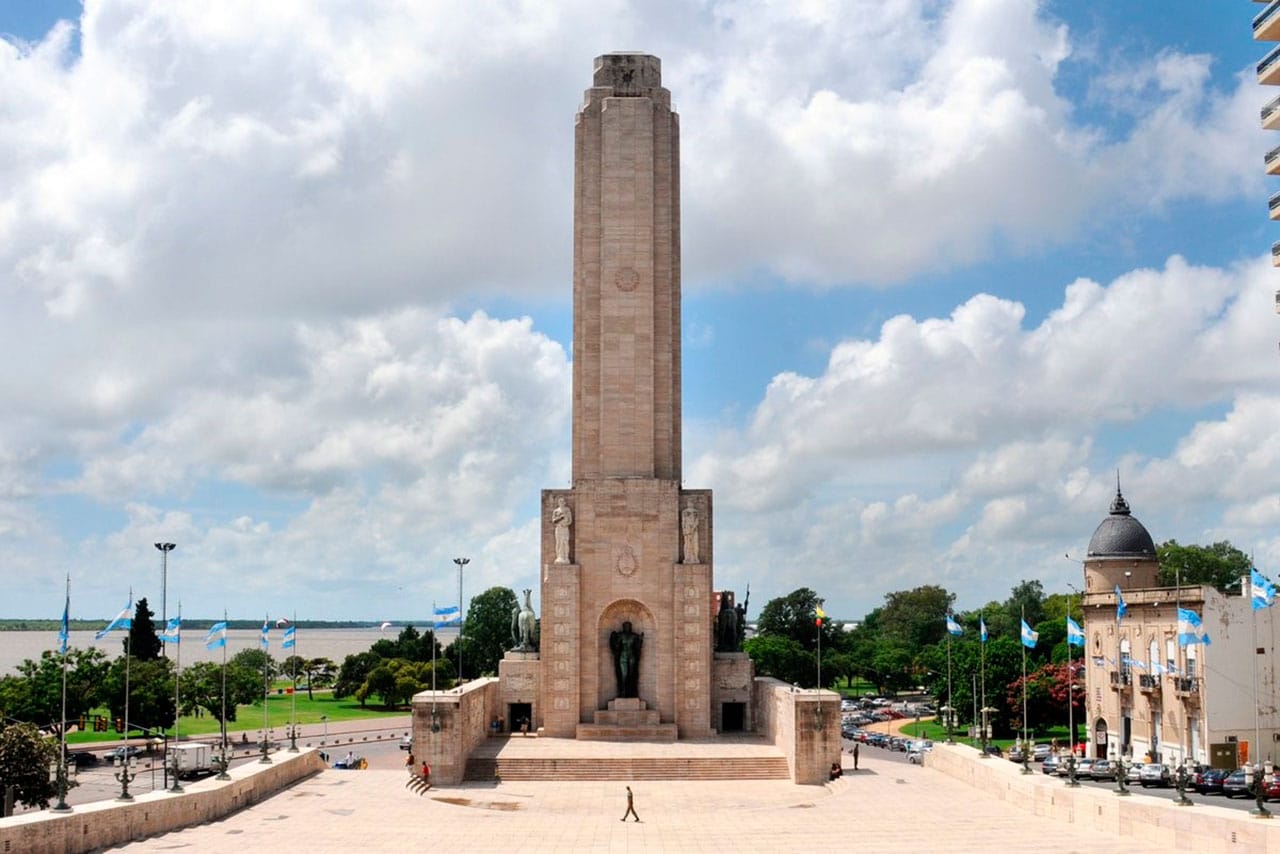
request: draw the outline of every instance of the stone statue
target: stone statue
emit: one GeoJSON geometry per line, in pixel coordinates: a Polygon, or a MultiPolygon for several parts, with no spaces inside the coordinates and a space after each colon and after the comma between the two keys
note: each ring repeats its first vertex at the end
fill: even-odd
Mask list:
{"type": "Polygon", "coordinates": [[[511,615],[511,623],[510,625],[512,650],[519,650],[520,644],[519,619],[521,611],[519,604],[512,606],[511,615]]]}
{"type": "Polygon", "coordinates": [[[524,606],[519,612],[518,620],[519,636],[519,650],[526,652],[535,650],[533,639],[536,627],[536,616],[531,604],[531,589],[525,588],[523,592],[524,598],[524,606]]]}
{"type": "Polygon", "coordinates": [[[749,583],[746,588],[746,594],[743,601],[736,606],[735,610],[736,618],[737,640],[737,650],[742,650],[745,639],[747,621],[746,614],[750,596],[749,583]]]}
{"type": "Polygon", "coordinates": [[[695,564],[700,563],[699,548],[699,529],[700,521],[697,509],[688,505],[681,513],[681,527],[683,538],[683,549],[684,553],[683,564],[695,564]]]}
{"type": "Polygon", "coordinates": [[[632,631],[632,624],[628,621],[623,623],[621,631],[611,632],[609,641],[613,658],[619,698],[638,698],[638,679],[639,665],[644,633],[636,633],[632,631]]]}
{"type": "Polygon", "coordinates": [[[564,497],[559,497],[551,515],[551,521],[554,527],[555,547],[555,556],[554,563],[559,564],[569,564],[569,544],[570,528],[573,522],[572,511],[567,507],[564,497]]]}
{"type": "Polygon", "coordinates": [[[716,617],[716,628],[715,651],[720,652],[736,652],[740,651],[738,639],[738,615],[734,608],[729,604],[730,598],[726,591],[722,591],[719,610],[716,617]]]}

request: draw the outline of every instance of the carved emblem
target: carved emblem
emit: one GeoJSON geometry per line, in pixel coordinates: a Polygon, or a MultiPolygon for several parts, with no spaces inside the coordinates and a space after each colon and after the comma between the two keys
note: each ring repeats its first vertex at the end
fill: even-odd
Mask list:
{"type": "Polygon", "coordinates": [[[615,568],[618,573],[625,577],[630,577],[635,573],[638,567],[638,562],[630,545],[615,547],[615,568]]]}
{"type": "Polygon", "coordinates": [[[634,291],[638,286],[640,279],[639,273],[633,268],[629,267],[625,267],[618,270],[615,276],[615,285],[621,291],[629,293],[634,291]]]}

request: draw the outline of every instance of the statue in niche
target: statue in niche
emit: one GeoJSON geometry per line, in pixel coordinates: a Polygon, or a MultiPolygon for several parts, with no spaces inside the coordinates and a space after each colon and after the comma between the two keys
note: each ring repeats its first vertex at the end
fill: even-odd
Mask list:
{"type": "Polygon", "coordinates": [[[688,505],[681,513],[681,527],[683,538],[683,549],[684,553],[683,564],[695,564],[700,563],[699,548],[699,535],[700,521],[697,509],[688,505]]]}
{"type": "Polygon", "coordinates": [[[570,529],[573,522],[573,515],[564,498],[559,496],[551,515],[551,521],[554,527],[555,549],[555,555],[554,564],[569,564],[569,547],[570,529]]]}
{"type": "Polygon", "coordinates": [[[730,604],[730,598],[727,591],[722,591],[719,610],[716,617],[716,637],[715,648],[717,652],[740,652],[738,624],[738,613],[730,604]]]}
{"type": "Polygon", "coordinates": [[[523,608],[518,609],[518,644],[517,651],[528,652],[535,650],[534,637],[536,626],[536,616],[531,604],[531,588],[522,590],[524,597],[524,603],[523,608]]]}
{"type": "Polygon", "coordinates": [[[621,631],[611,631],[609,642],[614,661],[615,675],[617,680],[618,698],[638,698],[638,681],[639,663],[644,636],[644,632],[638,633],[632,632],[632,623],[623,621],[621,631]]]}

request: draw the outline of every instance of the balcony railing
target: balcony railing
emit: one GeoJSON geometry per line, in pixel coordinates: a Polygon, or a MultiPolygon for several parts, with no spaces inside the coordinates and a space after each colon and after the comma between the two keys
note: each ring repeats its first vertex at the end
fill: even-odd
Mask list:
{"type": "Polygon", "coordinates": [[[1142,691],[1146,692],[1161,691],[1161,682],[1159,677],[1146,674],[1139,675],[1139,686],[1142,691]]]}
{"type": "Polygon", "coordinates": [[[1264,79],[1268,70],[1272,68],[1280,58],[1280,45],[1269,52],[1256,66],[1256,71],[1260,82],[1265,82],[1264,79]]]}
{"type": "Polygon", "coordinates": [[[1110,671],[1110,684],[1113,689],[1120,690],[1131,687],[1132,683],[1132,676],[1131,672],[1127,670],[1121,671],[1110,671]]]}
{"type": "Polygon", "coordinates": [[[1270,25],[1275,25],[1277,17],[1277,12],[1280,12],[1280,0],[1276,0],[1276,2],[1272,2],[1253,19],[1252,26],[1254,37],[1264,39],[1274,37],[1274,33],[1268,31],[1270,25]]]}
{"type": "Polygon", "coordinates": [[[1198,677],[1175,677],[1174,682],[1175,692],[1180,696],[1189,696],[1198,695],[1198,677]]]}
{"type": "Polygon", "coordinates": [[[1277,118],[1277,113],[1280,112],[1280,95],[1270,101],[1260,109],[1260,117],[1262,126],[1269,129],[1268,122],[1274,118],[1277,118]]]}

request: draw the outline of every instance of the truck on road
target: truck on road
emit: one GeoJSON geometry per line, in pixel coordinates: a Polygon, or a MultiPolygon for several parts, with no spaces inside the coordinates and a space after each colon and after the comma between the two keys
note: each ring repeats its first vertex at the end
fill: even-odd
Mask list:
{"type": "Polygon", "coordinates": [[[210,745],[202,743],[192,743],[170,746],[167,758],[167,764],[181,780],[209,775],[214,772],[213,763],[213,753],[210,745]]]}

